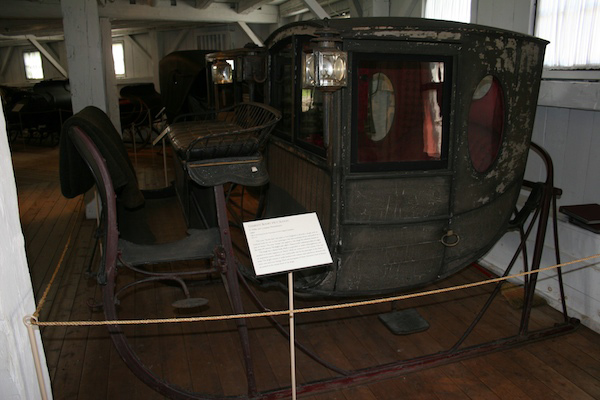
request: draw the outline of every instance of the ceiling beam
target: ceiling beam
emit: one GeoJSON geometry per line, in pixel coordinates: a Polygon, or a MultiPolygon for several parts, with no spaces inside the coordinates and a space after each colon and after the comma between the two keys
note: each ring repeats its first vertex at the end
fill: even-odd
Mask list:
{"type": "MultiPolygon", "coordinates": [[[[28,45],[30,43],[26,35],[4,35],[0,34],[0,47],[17,46],[28,45]]],[[[36,37],[36,40],[41,43],[46,42],[57,42],[64,41],[64,35],[57,35],[53,36],[36,37]]]]}
{"type": "Polygon", "coordinates": [[[323,19],[328,18],[330,16],[316,0],[303,0],[305,3],[309,8],[319,19],[323,19]]]}
{"type": "Polygon", "coordinates": [[[9,18],[36,19],[62,19],[62,13],[60,4],[55,4],[38,2],[34,4],[16,0],[2,0],[2,18],[11,19],[9,18]]]}
{"type": "Polygon", "coordinates": [[[238,22],[239,27],[240,26],[253,42],[255,44],[260,47],[264,47],[264,44],[245,22],[238,22]]]}
{"type": "Polygon", "coordinates": [[[351,17],[361,17],[363,16],[363,12],[362,7],[359,0],[348,0],[348,5],[350,9],[350,10],[351,17]]]}
{"type": "MultiPolygon", "coordinates": [[[[190,22],[200,23],[205,22],[219,22],[224,23],[240,21],[250,23],[274,24],[278,22],[279,13],[277,6],[266,4],[261,5],[259,9],[243,14],[239,14],[227,3],[220,3],[210,2],[203,10],[196,7],[197,3],[180,2],[174,7],[161,2],[156,2],[149,6],[145,4],[132,4],[118,1],[112,2],[108,1],[103,5],[98,6],[99,16],[118,20],[144,20],[190,22]]],[[[17,0],[2,0],[2,18],[41,19],[62,19],[60,3],[53,3],[37,2],[27,7],[23,6],[30,3],[17,0]]],[[[197,0],[200,4],[204,0],[197,0]]]]}
{"type": "Polygon", "coordinates": [[[149,61],[152,61],[152,57],[145,48],[142,47],[133,37],[129,35],[126,35],[122,38],[133,47],[137,49],[143,54],[144,54],[149,61]]]}
{"type": "Polygon", "coordinates": [[[203,22],[237,22],[275,24],[278,19],[278,12],[277,7],[268,5],[261,6],[261,10],[257,10],[245,15],[239,14],[226,3],[212,3],[205,9],[200,10],[187,3],[180,2],[176,7],[144,7],[142,13],[139,6],[118,3],[111,3],[104,7],[99,9],[100,16],[117,19],[128,20],[144,20],[167,21],[194,22],[198,23],[203,22]]]}
{"type": "Polygon", "coordinates": [[[240,14],[247,14],[254,11],[258,9],[264,5],[270,2],[270,0],[242,0],[238,2],[237,8],[237,12],[240,14]]]}
{"type": "Polygon", "coordinates": [[[171,44],[166,54],[169,54],[177,50],[183,41],[190,31],[186,29],[187,30],[180,30],[176,38],[171,44]]]}
{"type": "Polygon", "coordinates": [[[213,0],[195,0],[195,8],[200,9],[205,9],[211,4],[213,0]]]}
{"type": "Polygon", "coordinates": [[[32,35],[25,35],[29,41],[58,71],[62,75],[66,78],[68,77],[67,72],[57,59],[53,56],[47,48],[43,45],[32,35]]]}
{"type": "Polygon", "coordinates": [[[289,0],[279,6],[280,16],[284,18],[291,17],[311,11],[317,16],[321,13],[322,15],[329,14],[322,8],[326,5],[328,9],[334,10],[335,14],[344,10],[349,11],[349,4],[352,0],[289,0]],[[322,11],[322,12],[317,13],[317,12],[309,7],[309,1],[312,4],[317,4],[322,11]]]}

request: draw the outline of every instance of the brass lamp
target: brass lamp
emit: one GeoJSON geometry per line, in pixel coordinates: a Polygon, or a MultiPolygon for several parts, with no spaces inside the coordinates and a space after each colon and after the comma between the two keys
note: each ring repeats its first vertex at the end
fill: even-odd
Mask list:
{"type": "Polygon", "coordinates": [[[303,87],[307,88],[311,87],[315,87],[323,91],[335,91],[347,85],[347,52],[338,49],[338,44],[342,42],[337,31],[325,26],[322,30],[315,32],[318,36],[311,40],[312,46],[312,52],[305,53],[303,59],[303,87]]]}
{"type": "Polygon", "coordinates": [[[233,68],[231,64],[227,60],[223,59],[218,59],[212,64],[211,69],[212,79],[214,84],[227,84],[233,82],[233,68]]]}

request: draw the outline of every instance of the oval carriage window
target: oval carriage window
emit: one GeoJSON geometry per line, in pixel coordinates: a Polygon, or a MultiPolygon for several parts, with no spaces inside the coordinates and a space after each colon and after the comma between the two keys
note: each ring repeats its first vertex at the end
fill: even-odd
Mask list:
{"type": "Polygon", "coordinates": [[[501,86],[499,82],[495,77],[488,75],[482,79],[475,90],[469,112],[468,127],[468,144],[470,156],[474,169],[479,172],[485,172],[490,168],[498,156],[503,134],[504,122],[504,100],[501,86]]]}
{"type": "Polygon", "coordinates": [[[392,82],[386,74],[377,72],[373,75],[370,81],[369,104],[370,124],[365,133],[374,141],[379,141],[385,138],[390,130],[394,119],[395,109],[395,95],[392,82]]]}

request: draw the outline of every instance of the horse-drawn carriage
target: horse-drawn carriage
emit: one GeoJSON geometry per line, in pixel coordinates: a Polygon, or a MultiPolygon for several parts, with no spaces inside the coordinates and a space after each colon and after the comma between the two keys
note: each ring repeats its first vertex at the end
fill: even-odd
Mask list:
{"type": "Polygon", "coordinates": [[[26,143],[54,146],[58,144],[61,128],[64,121],[72,115],[71,97],[70,88],[68,80],[49,80],[36,83],[30,90],[19,89],[7,87],[0,88],[10,142],[21,139],[26,143]]]}
{"type": "MultiPolygon", "coordinates": [[[[529,151],[545,46],[544,40],[495,28],[431,20],[394,18],[368,18],[295,23],[276,30],[267,40],[265,51],[239,51],[212,53],[206,58],[217,78],[213,83],[242,84],[244,80],[260,87],[267,105],[239,104],[185,120],[170,117],[169,137],[174,147],[184,206],[197,205],[205,228],[205,241],[198,241],[198,257],[214,258],[212,272],[220,272],[227,286],[234,314],[244,311],[238,287],[238,264],[234,256],[221,184],[266,185],[259,219],[315,211],[322,225],[334,263],[296,273],[295,292],[328,297],[371,296],[408,291],[449,276],[481,257],[510,228],[523,230],[527,210],[541,208],[538,239],[531,266],[538,269],[550,200],[554,192],[551,180],[538,187],[528,209],[514,217],[529,151]],[[266,77],[244,70],[268,64],[266,77]],[[258,63],[244,63],[244,55],[251,55],[258,63]],[[232,74],[229,58],[239,59],[232,74]],[[270,135],[269,141],[253,134],[270,135]],[[206,195],[210,204],[198,200],[206,195]]],[[[92,169],[104,196],[106,235],[102,274],[106,319],[118,318],[114,302],[118,295],[117,248],[122,250],[121,264],[134,266],[147,263],[156,255],[147,247],[132,247],[116,240],[118,222],[111,193],[109,172],[95,166],[101,158],[85,135],[85,122],[70,123],[69,136],[92,169]]],[[[157,378],[137,357],[118,324],[109,326],[117,349],[138,377],[162,393],[173,398],[212,398],[178,388],[157,378]]],[[[528,331],[526,314],[516,337],[476,348],[475,352],[567,331],[575,326],[570,321],[542,333],[528,331]]],[[[256,396],[248,332],[243,320],[237,319],[247,371],[249,397],[256,396]]],[[[447,361],[474,353],[457,346],[436,356],[447,361]]],[[[258,284],[280,284],[276,278],[256,278],[248,265],[241,272],[258,284]]],[[[535,287],[535,278],[530,278],[527,293],[530,302],[535,287]]],[[[175,270],[162,278],[183,282],[175,270]]],[[[284,389],[264,396],[284,396],[288,392],[284,389]]],[[[178,251],[174,246],[169,254],[175,260],[178,251]]],[[[141,282],[160,279],[155,273],[141,282]]],[[[374,374],[372,369],[354,375],[374,374]]],[[[172,79],[174,86],[183,81],[172,79]]]]}

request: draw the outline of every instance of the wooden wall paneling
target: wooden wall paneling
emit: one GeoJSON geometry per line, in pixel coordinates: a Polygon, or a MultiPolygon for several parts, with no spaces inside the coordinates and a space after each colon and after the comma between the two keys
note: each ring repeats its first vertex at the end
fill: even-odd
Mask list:
{"type": "Polygon", "coordinates": [[[132,77],[152,77],[153,73],[153,62],[151,52],[150,36],[147,32],[143,34],[131,35],[125,36],[125,42],[128,46],[127,53],[129,57],[128,61],[128,65],[131,69],[132,77]]]}

